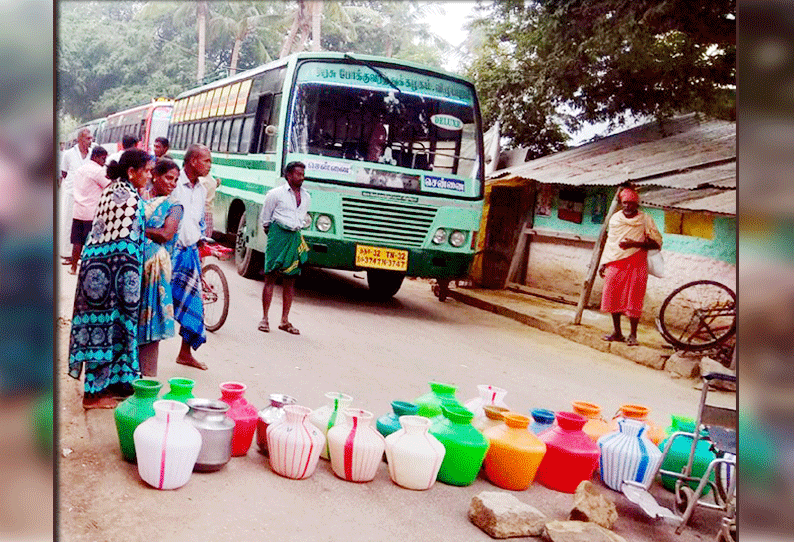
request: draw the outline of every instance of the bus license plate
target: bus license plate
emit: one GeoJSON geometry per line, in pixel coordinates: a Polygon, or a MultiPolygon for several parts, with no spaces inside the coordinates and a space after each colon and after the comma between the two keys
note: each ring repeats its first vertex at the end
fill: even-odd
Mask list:
{"type": "Polygon", "coordinates": [[[399,271],[407,271],[408,259],[408,251],[404,250],[384,248],[364,245],[356,245],[356,251],[355,264],[362,267],[399,271]]]}

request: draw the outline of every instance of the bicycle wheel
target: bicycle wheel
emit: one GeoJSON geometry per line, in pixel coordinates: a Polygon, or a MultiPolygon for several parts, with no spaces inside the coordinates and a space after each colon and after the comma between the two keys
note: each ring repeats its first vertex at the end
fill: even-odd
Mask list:
{"type": "MultiPolygon", "coordinates": [[[[735,465],[726,463],[718,463],[715,467],[715,476],[717,495],[719,498],[718,504],[727,504],[729,496],[729,489],[732,479],[735,475],[735,465]]],[[[725,452],[722,457],[731,458],[735,460],[735,455],[725,452]]]]}
{"type": "Polygon", "coordinates": [[[718,282],[709,280],[700,280],[685,284],[674,290],[665,300],[660,308],[659,319],[662,334],[673,346],[685,350],[703,350],[713,347],[736,333],[736,317],[735,294],[730,288],[718,282]]]}
{"type": "Polygon", "coordinates": [[[228,314],[229,304],[229,292],[227,280],[222,270],[215,264],[208,264],[202,267],[202,292],[204,316],[204,323],[206,330],[213,332],[218,330],[224,324],[228,314]]]}

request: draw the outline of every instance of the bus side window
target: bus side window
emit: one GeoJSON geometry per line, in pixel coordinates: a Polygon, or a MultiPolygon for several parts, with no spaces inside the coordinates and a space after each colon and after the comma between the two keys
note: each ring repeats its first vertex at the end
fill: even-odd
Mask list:
{"type": "Polygon", "coordinates": [[[197,127],[197,123],[194,122],[189,125],[188,134],[188,141],[187,141],[189,145],[195,143],[198,133],[197,127]]]}
{"type": "Polygon", "coordinates": [[[256,153],[264,152],[266,137],[265,128],[269,119],[273,98],[273,94],[263,94],[259,97],[255,121],[255,126],[254,135],[252,139],[253,144],[251,152],[256,153]]]}
{"type": "Polygon", "coordinates": [[[231,119],[224,120],[221,132],[221,136],[218,150],[225,153],[228,152],[229,146],[229,140],[231,124],[231,119]]]}
{"type": "Polygon", "coordinates": [[[221,129],[223,121],[219,120],[220,121],[216,121],[214,130],[213,135],[211,147],[210,147],[212,151],[218,151],[220,146],[221,133],[221,129]]]}
{"type": "Polygon", "coordinates": [[[276,151],[277,142],[279,138],[283,136],[279,128],[278,122],[280,111],[280,104],[282,95],[279,93],[274,95],[273,102],[270,112],[269,124],[270,124],[276,127],[276,134],[273,136],[267,136],[266,145],[264,152],[268,153],[272,153],[276,151]]]}
{"type": "Polygon", "coordinates": [[[230,135],[229,139],[228,152],[233,153],[237,153],[243,119],[244,118],[239,117],[232,120],[230,135]]]}
{"type": "Polygon", "coordinates": [[[252,115],[250,115],[246,117],[245,116],[241,132],[239,147],[239,151],[244,154],[248,153],[250,148],[253,131],[255,117],[252,115]]]}
{"type": "Polygon", "coordinates": [[[206,137],[208,122],[204,121],[205,122],[201,122],[199,130],[198,142],[206,145],[206,137]]]}
{"type": "Polygon", "coordinates": [[[218,121],[209,121],[207,126],[207,130],[205,138],[205,146],[209,147],[211,146],[214,130],[218,129],[218,121]]]}

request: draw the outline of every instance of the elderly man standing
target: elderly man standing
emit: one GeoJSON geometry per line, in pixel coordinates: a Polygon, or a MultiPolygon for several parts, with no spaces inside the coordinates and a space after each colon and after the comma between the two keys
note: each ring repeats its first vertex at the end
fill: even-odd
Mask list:
{"type": "Polygon", "coordinates": [[[599,271],[600,276],[604,279],[601,307],[601,311],[611,313],[613,322],[613,333],[602,338],[606,341],[626,342],[629,346],[637,346],[637,327],[643,308],[648,276],[647,251],[661,248],[663,238],[652,218],[639,210],[640,198],[636,191],[628,187],[620,190],[618,200],[622,206],[622,210],[613,214],[608,223],[608,233],[599,271]],[[621,314],[626,314],[630,323],[630,334],[625,339],[621,330],[621,314]]]}
{"type": "Polygon", "coordinates": [[[308,248],[300,232],[310,205],[310,195],[302,186],[304,179],[305,165],[300,162],[290,162],[284,169],[286,184],[272,189],[267,193],[259,218],[267,238],[264,267],[265,279],[262,298],[263,306],[263,317],[258,326],[259,331],[270,332],[268,314],[278,273],[283,274],[282,305],[282,314],[279,329],[296,335],[300,332],[289,321],[289,314],[294,295],[295,278],[300,274],[300,264],[305,262],[308,256],[308,248]]]}
{"type": "Polygon", "coordinates": [[[182,342],[176,363],[207,370],[206,364],[195,359],[191,351],[196,349],[207,340],[203,319],[203,304],[201,292],[201,266],[198,250],[198,244],[204,235],[204,215],[206,191],[199,178],[208,175],[210,171],[212,162],[210,149],[203,145],[195,144],[190,146],[186,152],[177,185],[171,196],[177,203],[183,205],[183,216],[178,229],[178,236],[172,259],[172,285],[174,316],[179,323],[182,342]]]}
{"type": "Polygon", "coordinates": [[[74,173],[84,164],[90,161],[90,152],[93,139],[90,128],[85,127],[80,130],[77,137],[77,143],[63,154],[61,165],[60,189],[61,193],[60,204],[59,252],[64,259],[64,264],[72,264],[70,236],[73,215],[74,199],[73,195],[74,179],[74,173]]]}

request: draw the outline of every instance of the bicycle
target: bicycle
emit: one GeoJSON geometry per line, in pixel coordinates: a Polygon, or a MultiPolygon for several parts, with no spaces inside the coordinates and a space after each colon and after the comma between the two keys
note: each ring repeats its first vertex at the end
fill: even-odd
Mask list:
{"type": "Polygon", "coordinates": [[[736,297],[734,292],[724,284],[710,280],[697,280],[682,285],[671,292],[661,305],[657,326],[662,336],[676,348],[688,351],[698,351],[707,350],[721,345],[736,333],[736,297]]]}
{"type": "MultiPolygon", "coordinates": [[[[204,324],[207,331],[214,332],[220,329],[225,322],[228,315],[229,305],[229,293],[228,282],[222,269],[216,263],[209,263],[202,266],[201,282],[204,318],[204,324]]],[[[233,249],[217,244],[213,239],[205,238],[199,248],[199,255],[202,265],[206,256],[213,256],[220,260],[227,260],[231,258],[233,249]]]]}

